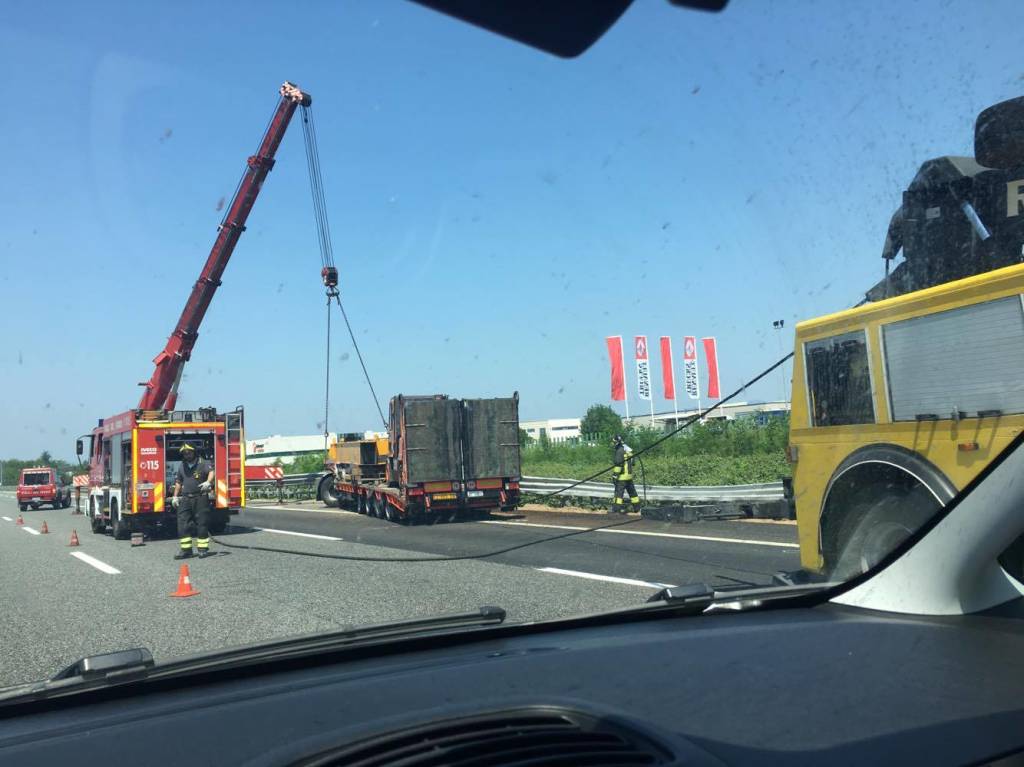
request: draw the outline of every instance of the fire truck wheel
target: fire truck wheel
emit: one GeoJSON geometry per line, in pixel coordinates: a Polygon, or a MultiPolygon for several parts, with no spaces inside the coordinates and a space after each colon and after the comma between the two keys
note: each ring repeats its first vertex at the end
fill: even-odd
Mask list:
{"type": "Polygon", "coordinates": [[[125,540],[130,538],[131,532],[129,524],[120,517],[118,506],[116,499],[111,499],[111,520],[112,534],[115,540],[125,540]]]}
{"type": "Polygon", "coordinates": [[[31,507],[33,510],[37,510],[41,507],[39,503],[30,503],[31,507]]]}
{"type": "Polygon", "coordinates": [[[218,516],[210,519],[208,525],[208,529],[211,534],[216,535],[222,534],[226,530],[228,523],[226,516],[218,516]]]}
{"type": "Polygon", "coordinates": [[[19,503],[19,510],[23,512],[28,510],[28,504],[21,503],[20,505],[19,503]]]}
{"type": "Polygon", "coordinates": [[[89,500],[88,511],[92,532],[95,534],[101,534],[105,532],[105,525],[102,519],[97,513],[95,499],[94,497],[90,497],[89,500]]]}

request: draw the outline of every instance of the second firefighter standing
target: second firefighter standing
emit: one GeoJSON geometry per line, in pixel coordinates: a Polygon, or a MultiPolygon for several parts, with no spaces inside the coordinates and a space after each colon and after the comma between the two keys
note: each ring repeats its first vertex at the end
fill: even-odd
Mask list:
{"type": "Polygon", "coordinates": [[[632,449],[626,444],[621,436],[617,435],[613,441],[613,447],[615,451],[612,471],[614,482],[614,498],[611,513],[640,513],[640,500],[633,481],[633,469],[634,459],[632,449]],[[625,506],[625,498],[627,492],[630,500],[628,511],[625,506]]]}

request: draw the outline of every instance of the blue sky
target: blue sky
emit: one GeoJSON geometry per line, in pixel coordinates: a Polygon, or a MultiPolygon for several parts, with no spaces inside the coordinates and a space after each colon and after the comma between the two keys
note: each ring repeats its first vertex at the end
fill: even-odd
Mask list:
{"type": "MultiPolygon", "coordinates": [[[[561,61],[397,0],[393,2],[208,4],[70,3],[58,14],[28,2],[6,2],[0,14],[5,166],[0,191],[0,424],[0,456],[72,455],[74,438],[102,417],[133,407],[213,241],[220,198],[230,195],[287,78],[313,93],[328,205],[343,295],[378,392],[497,396],[520,391],[523,418],[572,416],[609,397],[605,335],[673,335],[717,335],[724,390],[730,391],[779,356],[771,320],[795,321],[851,305],[881,274],[880,249],[889,217],[920,162],[936,155],[971,153],[973,120],[980,108],[1024,92],[1018,35],[1023,13],[1018,2],[734,2],[716,17],[640,0],[602,42],[578,60],[561,61]]],[[[301,135],[293,125],[207,317],[182,388],[181,406],[245,404],[249,436],[317,432],[323,416],[324,303],[301,135]]],[[[331,430],[375,428],[376,415],[347,338],[334,335],[331,430]]],[[[777,376],[749,392],[749,398],[775,398],[781,388],[777,376]]]]}

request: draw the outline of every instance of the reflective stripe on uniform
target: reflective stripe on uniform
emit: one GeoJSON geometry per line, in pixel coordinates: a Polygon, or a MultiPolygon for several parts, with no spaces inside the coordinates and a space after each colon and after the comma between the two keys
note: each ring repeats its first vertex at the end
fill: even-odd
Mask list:
{"type": "Polygon", "coordinates": [[[630,500],[631,500],[631,504],[639,504],[640,500],[639,496],[632,496],[630,500]]]}
{"type": "Polygon", "coordinates": [[[616,497],[614,500],[614,504],[617,505],[622,505],[623,503],[623,498],[621,497],[616,497]]]}
{"type": "Polygon", "coordinates": [[[209,547],[210,538],[196,538],[196,546],[200,549],[205,549],[209,547]]]}
{"type": "Polygon", "coordinates": [[[184,549],[185,548],[192,548],[192,537],[185,537],[180,539],[180,547],[184,549]]]}

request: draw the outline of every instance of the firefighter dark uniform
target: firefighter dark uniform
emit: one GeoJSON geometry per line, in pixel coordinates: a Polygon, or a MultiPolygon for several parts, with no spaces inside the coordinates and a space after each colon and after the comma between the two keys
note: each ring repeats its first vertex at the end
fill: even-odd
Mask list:
{"type": "Polygon", "coordinates": [[[200,557],[206,556],[209,552],[210,540],[208,530],[209,505],[208,492],[210,486],[207,481],[212,468],[208,462],[196,457],[193,450],[190,458],[185,456],[186,448],[182,447],[183,458],[176,476],[176,483],[181,487],[177,508],[177,521],[180,549],[175,558],[186,558],[192,555],[193,541],[200,557]]]}
{"type": "Polygon", "coordinates": [[[629,512],[638,512],[640,508],[640,500],[633,481],[633,457],[632,450],[618,437],[614,442],[616,449],[612,471],[614,480],[614,498],[612,512],[623,513],[627,512],[624,506],[624,500],[627,493],[630,499],[629,512]]]}

